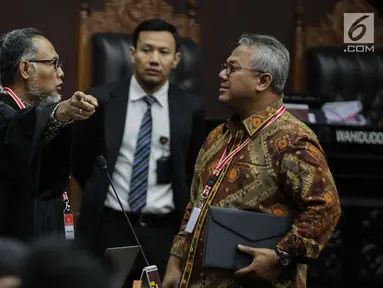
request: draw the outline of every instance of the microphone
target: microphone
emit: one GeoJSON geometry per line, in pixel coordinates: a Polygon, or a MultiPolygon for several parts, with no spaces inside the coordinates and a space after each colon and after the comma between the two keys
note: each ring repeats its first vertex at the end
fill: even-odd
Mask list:
{"type": "Polygon", "coordinates": [[[128,223],[133,234],[137,244],[138,244],[140,251],[144,258],[145,262],[147,266],[151,266],[150,265],[143,250],[139,240],[131,223],[127,214],[124,209],[120,199],[113,184],[110,176],[107,170],[107,164],[105,159],[103,155],[99,155],[96,160],[97,160],[97,164],[100,169],[103,170],[106,175],[111,186],[118,201],[122,211],[123,212],[128,223]]]}

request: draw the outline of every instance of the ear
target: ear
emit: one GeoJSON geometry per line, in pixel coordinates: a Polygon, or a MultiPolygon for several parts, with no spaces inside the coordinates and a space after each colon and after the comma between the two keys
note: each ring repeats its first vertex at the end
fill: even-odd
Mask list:
{"type": "Polygon", "coordinates": [[[134,65],[135,63],[135,58],[136,50],[132,45],[130,48],[130,55],[131,61],[134,65]]]}
{"type": "Polygon", "coordinates": [[[261,75],[257,81],[257,84],[255,88],[257,92],[262,92],[266,90],[270,87],[272,80],[272,75],[269,73],[265,73],[261,75]]]}
{"type": "Polygon", "coordinates": [[[20,75],[24,80],[28,80],[31,74],[33,68],[31,64],[32,63],[30,63],[26,61],[20,61],[18,68],[19,66],[20,75]]]}
{"type": "Polygon", "coordinates": [[[177,66],[180,61],[181,57],[181,53],[180,52],[176,52],[175,57],[173,63],[173,69],[176,69],[177,66]]]}

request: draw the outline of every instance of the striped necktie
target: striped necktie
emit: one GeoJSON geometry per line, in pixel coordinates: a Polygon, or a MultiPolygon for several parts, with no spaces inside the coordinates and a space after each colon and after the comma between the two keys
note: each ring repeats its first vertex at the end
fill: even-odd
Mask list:
{"type": "Polygon", "coordinates": [[[130,207],[133,212],[137,212],[141,210],[146,204],[146,198],[148,183],[148,174],[150,154],[151,146],[152,126],[152,122],[151,107],[155,100],[153,96],[147,95],[144,99],[147,105],[147,109],[142,120],[138,136],[132,172],[129,196],[129,200],[128,200],[130,207]]]}

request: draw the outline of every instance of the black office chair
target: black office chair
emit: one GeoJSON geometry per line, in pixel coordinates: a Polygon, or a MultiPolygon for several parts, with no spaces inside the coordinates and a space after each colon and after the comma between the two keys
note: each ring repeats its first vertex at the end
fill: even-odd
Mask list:
{"type": "MultiPolygon", "coordinates": [[[[110,82],[125,78],[131,75],[133,71],[133,65],[130,60],[130,48],[133,44],[132,34],[102,33],[95,33],[92,38],[91,49],[92,47],[92,73],[91,77],[92,81],[92,86],[98,86],[110,82]]],[[[198,47],[190,38],[181,37],[180,51],[181,53],[181,60],[178,66],[170,75],[170,82],[177,85],[186,90],[194,94],[198,94],[198,85],[197,80],[199,52],[198,47]]]]}
{"type": "Polygon", "coordinates": [[[319,95],[322,100],[327,102],[338,101],[349,101],[358,100],[362,102],[364,115],[374,126],[383,116],[383,50],[375,48],[375,52],[359,53],[345,53],[343,47],[315,47],[308,50],[306,54],[307,68],[307,86],[309,95],[319,95]]]}

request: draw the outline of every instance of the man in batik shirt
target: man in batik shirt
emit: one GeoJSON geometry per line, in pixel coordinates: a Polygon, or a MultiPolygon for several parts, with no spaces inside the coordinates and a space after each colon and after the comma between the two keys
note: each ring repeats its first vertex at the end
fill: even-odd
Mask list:
{"type": "Polygon", "coordinates": [[[286,111],[282,100],[284,87],[289,71],[289,54],[286,48],[274,37],[259,35],[243,35],[239,41],[239,45],[232,53],[223,66],[219,76],[221,80],[219,100],[229,105],[235,112],[232,118],[212,131],[206,140],[199,154],[195,167],[195,172],[191,190],[191,200],[186,210],[180,231],[174,240],[163,287],[242,287],[245,278],[250,287],[306,287],[306,282],[308,263],[316,259],[334,231],[340,215],[340,205],[337,190],[323,151],[316,136],[309,128],[286,111]],[[208,205],[280,215],[293,215],[295,220],[290,230],[274,249],[261,249],[239,246],[239,251],[251,255],[254,259],[249,266],[237,271],[231,271],[215,269],[204,269],[202,265],[204,250],[205,227],[204,222],[208,205]],[[222,169],[217,181],[213,186],[192,233],[184,232],[193,209],[200,200],[202,192],[225,150],[232,151],[243,144],[247,143],[222,169]],[[287,268],[294,266],[297,275],[292,280],[280,277],[287,268]]]}

